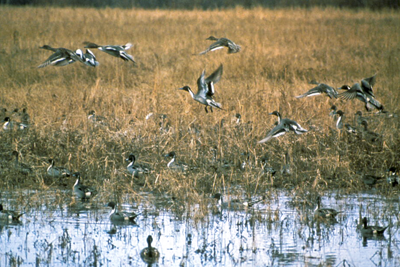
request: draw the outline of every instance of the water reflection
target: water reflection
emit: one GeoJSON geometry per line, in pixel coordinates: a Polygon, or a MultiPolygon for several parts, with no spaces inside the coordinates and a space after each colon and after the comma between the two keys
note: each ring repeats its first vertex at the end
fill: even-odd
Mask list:
{"type": "MultiPolygon", "coordinates": [[[[72,202],[68,199],[69,191],[56,193],[61,196],[55,199],[54,192],[15,191],[10,194],[2,192],[0,201],[7,207],[26,212],[19,223],[0,222],[0,266],[102,266],[256,266],[400,266],[398,225],[399,203],[395,201],[389,201],[375,195],[323,196],[324,205],[341,210],[336,223],[313,221],[313,211],[316,203],[297,202],[284,192],[274,194],[250,208],[239,210],[223,209],[215,214],[211,212],[204,218],[197,218],[198,205],[188,206],[166,201],[164,196],[159,196],[143,194],[150,204],[142,203],[138,206],[137,225],[113,224],[109,219],[109,209],[95,199],[89,202],[72,202]],[[360,202],[365,207],[362,211],[363,216],[368,216],[371,224],[390,225],[383,236],[363,236],[356,231],[360,202]],[[140,254],[147,245],[147,238],[151,235],[153,240],[152,246],[158,249],[161,258],[155,263],[143,261],[140,254]],[[40,203],[31,203],[23,207],[17,205],[24,198],[32,198],[32,194],[40,196],[40,203]],[[175,212],[175,204],[180,212],[175,212]]],[[[210,207],[213,200],[210,196],[210,207]]],[[[125,209],[130,207],[122,205],[125,209]]]]}

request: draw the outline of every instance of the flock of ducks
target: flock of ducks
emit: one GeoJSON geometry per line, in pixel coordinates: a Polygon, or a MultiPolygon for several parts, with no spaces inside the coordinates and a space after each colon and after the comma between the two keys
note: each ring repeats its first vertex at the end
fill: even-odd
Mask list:
{"type": "MultiPolygon", "coordinates": [[[[90,49],[97,49],[125,61],[136,63],[133,56],[125,52],[133,46],[130,42],[124,45],[107,45],[101,46],[91,42],[84,42],[86,53],[79,49],[74,51],[64,48],[54,48],[46,44],[40,48],[54,52],[51,56],[37,67],[42,68],[49,66],[65,66],[76,62],[80,62],[88,66],[95,67],[99,65],[95,55],[90,49]]],[[[332,99],[341,98],[348,100],[355,99],[363,102],[367,111],[377,110],[383,113],[383,105],[376,99],[372,89],[376,80],[376,75],[368,78],[362,79],[360,83],[356,83],[352,86],[344,85],[337,90],[345,90],[341,94],[333,87],[326,84],[313,82],[316,86],[303,94],[295,97],[299,99],[323,94],[332,99]]],[[[195,101],[205,106],[205,111],[213,112],[213,108],[222,109],[222,105],[214,100],[215,90],[215,85],[221,79],[223,72],[222,64],[206,78],[204,69],[197,81],[198,90],[195,94],[188,85],[178,89],[188,92],[195,101]]],[[[97,194],[97,189],[83,184],[79,172],[73,173],[66,168],[55,166],[54,159],[49,159],[49,165],[47,169],[48,177],[64,177],[73,176],[77,179],[73,187],[73,193],[84,202],[97,194]]],[[[283,135],[291,131],[298,135],[309,132],[295,121],[287,118],[282,118],[278,110],[269,114],[278,117],[275,125],[265,137],[257,143],[266,143],[272,139],[283,135]]],[[[206,49],[198,54],[202,55],[226,47],[229,53],[238,53],[242,48],[229,39],[210,36],[207,40],[215,41],[206,49]]],[[[138,214],[117,211],[117,203],[110,202],[106,205],[112,209],[109,216],[111,221],[134,223],[138,214]]],[[[136,163],[136,155],[130,154],[127,159],[127,172],[134,177],[139,177],[150,172],[150,167],[136,163]]],[[[29,127],[30,120],[25,108],[19,122],[11,120],[8,116],[4,118],[3,131],[12,130],[15,123],[20,130],[29,127]]],[[[150,234],[147,239],[148,246],[141,251],[140,256],[147,263],[152,263],[158,260],[160,253],[151,246],[153,239],[150,234]]],[[[314,212],[314,217],[322,219],[334,219],[339,212],[333,209],[320,207],[321,198],[317,197],[317,207],[314,212]]],[[[350,124],[343,124],[344,112],[336,109],[336,106],[332,106],[330,115],[337,117],[335,127],[340,130],[344,127],[350,132],[358,132],[350,124]]],[[[164,156],[170,158],[167,167],[172,170],[186,171],[192,168],[185,164],[177,161],[175,152],[170,152],[164,156]]],[[[360,231],[364,234],[382,234],[387,227],[368,226],[367,218],[363,217],[360,231]]],[[[0,203],[0,213],[12,221],[18,221],[23,214],[19,214],[14,211],[4,210],[0,203]]],[[[33,171],[30,167],[18,161],[18,152],[12,153],[16,158],[15,164],[24,174],[33,171]]],[[[367,122],[360,113],[356,113],[358,124],[364,126],[363,133],[368,133],[367,122]]],[[[390,183],[394,185],[400,183],[395,168],[391,168],[390,183]]],[[[220,206],[225,207],[235,205],[233,202],[225,203],[221,194],[217,194],[213,197],[218,200],[220,206]]],[[[97,116],[93,110],[88,115],[88,120],[97,123],[103,120],[101,116],[97,116]]],[[[365,176],[365,184],[374,185],[380,178],[369,176],[365,176]]],[[[251,203],[246,202],[244,206],[251,206],[262,200],[258,200],[251,203]]],[[[240,114],[236,119],[240,120],[240,114]]]]}

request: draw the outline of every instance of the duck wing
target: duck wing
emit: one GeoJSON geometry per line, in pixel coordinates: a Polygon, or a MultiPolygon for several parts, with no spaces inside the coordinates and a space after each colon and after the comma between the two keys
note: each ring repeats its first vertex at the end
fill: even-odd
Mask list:
{"type": "Polygon", "coordinates": [[[205,82],[207,86],[207,94],[210,98],[211,97],[215,94],[214,84],[218,82],[221,78],[223,73],[223,65],[221,64],[217,70],[216,70],[209,76],[205,79],[205,82]]]}

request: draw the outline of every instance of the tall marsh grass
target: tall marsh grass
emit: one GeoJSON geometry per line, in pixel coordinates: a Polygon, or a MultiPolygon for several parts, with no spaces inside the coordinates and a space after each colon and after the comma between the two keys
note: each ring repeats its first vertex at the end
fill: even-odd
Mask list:
{"type": "Polygon", "coordinates": [[[73,186],[73,180],[58,181],[46,177],[47,158],[55,158],[59,164],[81,172],[85,183],[92,183],[108,194],[149,190],[165,192],[179,199],[195,198],[239,186],[245,188],[249,195],[263,192],[272,186],[302,190],[322,190],[330,188],[357,190],[364,187],[360,179],[360,172],[381,175],[391,166],[400,167],[399,156],[398,112],[400,75],[400,14],[392,11],[372,12],[366,10],[320,9],[242,9],[206,11],[142,10],[63,8],[19,8],[3,6],[0,10],[0,106],[9,110],[27,108],[33,122],[27,132],[1,132],[1,155],[6,161],[13,150],[20,152],[20,160],[33,166],[35,172],[26,176],[17,173],[2,162],[1,180],[2,188],[56,186],[73,186]],[[38,48],[44,44],[72,49],[83,48],[83,41],[91,41],[101,45],[134,43],[130,51],[137,62],[136,66],[93,49],[101,66],[93,68],[77,63],[62,67],[37,68],[51,53],[38,48]],[[337,87],[357,82],[377,73],[375,95],[389,113],[381,115],[367,114],[361,101],[331,100],[324,96],[301,99],[293,98],[313,87],[308,81],[315,80],[337,87]],[[204,68],[209,75],[222,63],[225,67],[222,79],[216,86],[216,101],[222,103],[224,109],[206,114],[203,106],[192,100],[189,94],[177,88],[188,85],[197,90],[196,82],[204,68]],[[370,144],[361,138],[337,132],[332,119],[328,115],[332,103],[345,112],[345,122],[352,124],[355,111],[362,110],[369,119],[369,129],[383,135],[383,144],[370,144]],[[267,114],[278,109],[283,116],[294,119],[310,132],[299,136],[290,133],[264,144],[257,144],[274,125],[276,118],[267,114]],[[211,44],[206,38],[211,35],[230,38],[242,47],[242,52],[230,55],[221,50],[201,56],[197,55],[211,44]],[[126,172],[125,156],[135,153],[139,162],[151,164],[154,170],[150,175],[132,179],[126,172]],[[197,168],[185,174],[168,171],[163,155],[174,150],[178,159],[197,168]],[[249,167],[242,170],[235,167],[227,170],[212,160],[215,147],[218,158],[238,164],[247,159],[249,167]],[[94,125],[86,119],[90,109],[107,118],[107,125],[94,125]],[[279,171],[274,177],[261,171],[261,159],[267,153],[269,164],[279,171]],[[279,174],[287,151],[292,169],[290,177],[279,174]],[[242,125],[235,124],[235,113],[242,115],[242,125]],[[161,114],[168,115],[163,123],[161,114]],[[145,120],[149,112],[155,115],[145,120]],[[160,123],[168,126],[160,130],[160,123]]]}

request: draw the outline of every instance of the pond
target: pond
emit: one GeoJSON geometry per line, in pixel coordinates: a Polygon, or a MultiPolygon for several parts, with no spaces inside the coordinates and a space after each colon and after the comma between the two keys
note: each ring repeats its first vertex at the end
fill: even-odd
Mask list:
{"type": "MultiPolygon", "coordinates": [[[[3,221],[0,225],[0,266],[147,266],[140,256],[141,250],[147,246],[146,239],[151,234],[154,240],[152,245],[160,251],[159,262],[149,266],[400,266],[400,237],[398,229],[399,199],[391,199],[368,192],[343,196],[334,193],[322,195],[322,206],[336,209],[342,212],[337,217],[337,222],[324,222],[318,223],[313,220],[314,202],[305,201],[291,192],[283,191],[270,192],[266,198],[249,208],[233,210],[227,208],[217,212],[212,212],[211,203],[208,215],[200,218],[196,217],[198,205],[172,207],[177,204],[167,196],[141,192],[143,198],[147,200],[137,205],[133,203],[122,203],[119,209],[133,211],[139,214],[134,225],[113,225],[109,219],[110,208],[102,201],[94,199],[89,202],[71,201],[71,190],[49,191],[16,190],[11,193],[1,192],[0,200],[5,209],[17,209],[25,212],[20,223],[9,223],[3,221]],[[371,225],[390,225],[383,236],[375,236],[363,237],[356,229],[359,213],[362,203],[362,215],[368,217],[371,225]],[[21,199],[36,199],[40,199],[39,203],[23,206],[17,206],[21,199]]],[[[215,201],[210,195],[210,203],[215,201]]]]}

